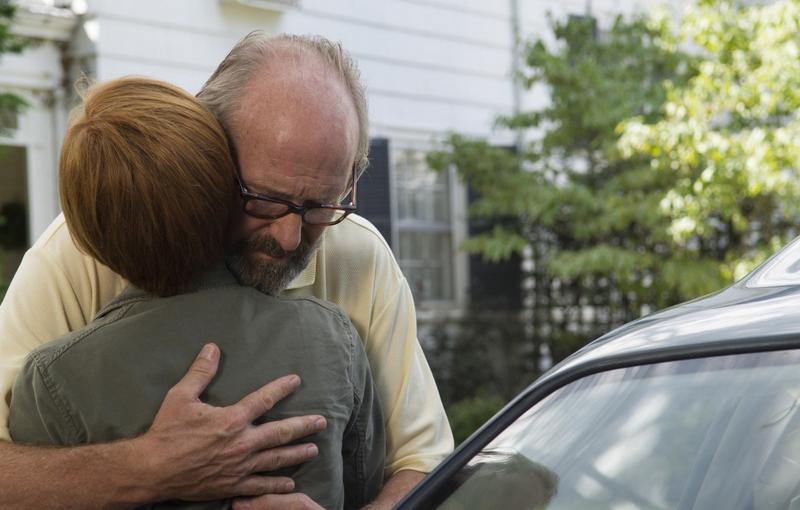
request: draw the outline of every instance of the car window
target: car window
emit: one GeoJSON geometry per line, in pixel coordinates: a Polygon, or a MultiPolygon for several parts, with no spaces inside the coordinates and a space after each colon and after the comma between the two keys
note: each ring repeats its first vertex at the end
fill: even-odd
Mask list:
{"type": "Polygon", "coordinates": [[[771,509],[792,510],[800,508],[800,352],[784,351],[669,362],[610,371],[581,379],[558,390],[526,412],[476,456],[451,480],[440,508],[450,510],[480,508],[571,510],[576,509],[771,509]]]}

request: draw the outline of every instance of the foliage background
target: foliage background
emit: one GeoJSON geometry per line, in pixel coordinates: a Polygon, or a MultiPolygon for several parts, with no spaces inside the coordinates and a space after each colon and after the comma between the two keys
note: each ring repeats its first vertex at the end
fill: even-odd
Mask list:
{"type": "MultiPolygon", "coordinates": [[[[16,8],[7,0],[0,0],[0,57],[4,53],[19,53],[25,46],[26,42],[11,33],[10,27],[16,8]]],[[[0,119],[7,115],[16,113],[26,106],[26,102],[16,94],[0,91],[0,119]]],[[[16,233],[19,229],[16,215],[9,216],[0,211],[0,251],[6,246],[4,240],[8,237],[14,237],[11,242],[16,242],[16,233]]],[[[5,294],[8,283],[0,276],[0,301],[1,303],[5,294]]],[[[0,162],[5,155],[0,147],[0,162]]],[[[2,262],[0,259],[0,274],[3,274],[2,262]]],[[[0,122],[0,134],[3,134],[3,126],[0,122]]]]}
{"type": "MultiPolygon", "coordinates": [[[[525,46],[524,85],[545,85],[551,99],[545,108],[497,120],[500,127],[522,130],[530,141],[513,152],[454,134],[428,160],[433,169],[442,170],[452,166],[480,197],[469,210],[472,218],[495,223],[493,228],[468,240],[463,247],[493,262],[527,250],[533,269],[525,274],[528,307],[515,340],[504,339],[503,351],[529,354],[530,364],[509,364],[500,371],[519,386],[534,380],[543,352],[558,361],[592,339],[643,314],[720,289],[746,273],[796,234],[800,153],[797,112],[800,105],[800,0],[784,0],[765,6],[742,6],[726,0],[701,0],[674,26],[669,15],[617,20],[604,32],[589,17],[550,22],[556,37],[555,46],[536,39],[525,46]]],[[[478,412],[488,415],[500,405],[488,395],[509,399],[519,387],[499,385],[492,370],[491,342],[497,342],[497,324],[470,313],[453,339],[441,331],[436,337],[445,354],[434,353],[432,363],[445,379],[443,393],[457,431],[478,412]],[[474,368],[472,384],[453,383],[454,364],[474,368]]]]}

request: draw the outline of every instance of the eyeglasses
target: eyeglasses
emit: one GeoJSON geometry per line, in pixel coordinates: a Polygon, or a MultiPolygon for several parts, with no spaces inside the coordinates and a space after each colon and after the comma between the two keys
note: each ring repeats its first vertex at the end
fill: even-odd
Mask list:
{"type": "Polygon", "coordinates": [[[290,201],[261,194],[250,192],[245,186],[238,171],[235,174],[243,204],[243,209],[246,214],[260,219],[275,220],[292,213],[300,215],[304,223],[309,225],[326,226],[338,224],[350,214],[357,211],[356,202],[356,190],[357,172],[356,165],[353,164],[351,203],[335,205],[329,204],[323,204],[308,206],[298,205],[290,201]]]}

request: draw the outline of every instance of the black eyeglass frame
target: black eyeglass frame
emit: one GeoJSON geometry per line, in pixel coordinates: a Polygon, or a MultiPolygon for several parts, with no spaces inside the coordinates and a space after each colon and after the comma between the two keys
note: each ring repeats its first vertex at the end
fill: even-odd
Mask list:
{"type": "Polygon", "coordinates": [[[345,219],[348,215],[357,211],[356,198],[356,187],[358,174],[356,165],[354,164],[352,170],[352,177],[351,200],[350,204],[341,204],[337,205],[329,204],[321,204],[310,206],[298,205],[288,200],[252,192],[247,189],[243,182],[238,169],[235,171],[235,178],[239,188],[243,211],[250,216],[261,219],[270,220],[276,220],[293,213],[300,215],[303,222],[308,225],[325,226],[336,225],[345,219]],[[255,214],[247,209],[247,203],[252,200],[257,200],[284,205],[288,208],[285,212],[276,216],[270,215],[261,215],[255,214]],[[339,210],[343,212],[342,216],[333,221],[320,223],[310,222],[306,221],[306,212],[317,209],[339,210]]]}

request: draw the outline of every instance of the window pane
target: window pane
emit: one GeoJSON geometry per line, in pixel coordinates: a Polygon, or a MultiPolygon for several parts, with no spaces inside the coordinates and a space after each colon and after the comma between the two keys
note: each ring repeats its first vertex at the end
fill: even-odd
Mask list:
{"type": "Polygon", "coordinates": [[[397,209],[398,251],[400,264],[417,301],[453,300],[452,246],[452,233],[449,179],[446,173],[434,172],[427,167],[424,152],[413,150],[401,150],[394,153],[393,159],[397,209]]]}
{"type": "Polygon", "coordinates": [[[447,223],[450,219],[449,181],[446,173],[433,172],[426,165],[424,153],[417,151],[403,150],[397,156],[394,163],[394,171],[398,203],[398,219],[403,220],[415,220],[436,223],[447,223]]]}
{"type": "Polygon", "coordinates": [[[399,263],[417,301],[447,300],[452,299],[452,254],[450,233],[436,233],[407,230],[400,230],[399,235],[399,263]]]}

